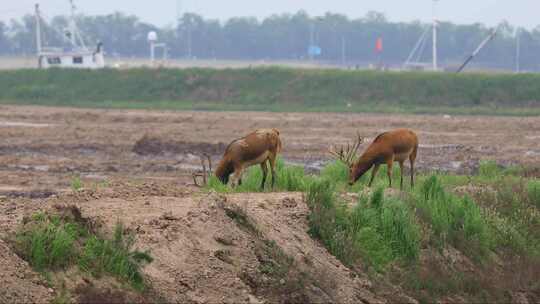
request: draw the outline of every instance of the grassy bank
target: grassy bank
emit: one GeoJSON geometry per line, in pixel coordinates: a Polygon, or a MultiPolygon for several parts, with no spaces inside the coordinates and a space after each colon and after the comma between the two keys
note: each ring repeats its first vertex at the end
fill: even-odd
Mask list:
{"type": "MultiPolygon", "coordinates": [[[[310,211],[308,216],[309,232],[312,237],[320,241],[329,251],[350,268],[368,272],[373,277],[376,287],[384,290],[385,283],[403,286],[408,294],[424,303],[434,303],[446,297],[460,296],[465,302],[484,303],[510,303],[512,296],[511,291],[518,289],[534,294],[540,291],[540,208],[540,181],[536,178],[524,178],[520,168],[500,168],[494,162],[484,161],[480,166],[478,174],[474,176],[446,175],[437,173],[428,173],[417,176],[417,185],[413,190],[407,183],[404,191],[386,190],[388,183],[385,172],[379,172],[372,189],[366,189],[368,176],[363,176],[353,188],[347,185],[348,168],[340,162],[331,163],[324,168],[319,176],[303,174],[301,168],[279,165],[276,191],[300,191],[305,193],[305,199],[310,211]]],[[[262,177],[258,168],[252,168],[245,176],[243,186],[233,190],[213,179],[208,187],[219,192],[248,192],[261,191],[258,186],[262,177]]],[[[398,186],[399,170],[393,173],[394,184],[398,186]]],[[[400,302],[404,299],[390,299],[394,302],[400,302]]]]}
{"type": "Polygon", "coordinates": [[[30,70],[0,71],[0,103],[109,108],[169,109],[182,110],[241,110],[296,111],[365,112],[439,113],[464,114],[535,115],[540,115],[540,75],[502,75],[431,73],[411,73],[323,70],[300,70],[279,68],[219,70],[207,69],[145,69],[89,71],[57,70],[40,71],[30,70]]]}

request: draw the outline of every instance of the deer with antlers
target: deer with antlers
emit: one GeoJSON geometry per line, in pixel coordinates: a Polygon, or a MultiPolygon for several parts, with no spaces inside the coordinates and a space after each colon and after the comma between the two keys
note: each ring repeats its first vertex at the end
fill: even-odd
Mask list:
{"type": "Polygon", "coordinates": [[[227,148],[215,172],[215,176],[224,184],[228,184],[230,175],[234,173],[232,181],[233,186],[242,184],[242,175],[245,169],[254,165],[260,164],[263,174],[261,189],[264,189],[268,171],[267,163],[269,162],[272,176],[272,188],[274,187],[276,174],[275,170],[277,155],[281,151],[282,145],[280,138],[280,132],[276,129],[259,129],[242,138],[234,140],[227,148]]]}
{"type": "Polygon", "coordinates": [[[394,162],[398,162],[401,170],[401,179],[400,188],[403,189],[403,173],[404,163],[408,158],[411,168],[411,187],[414,187],[414,164],[416,159],[418,148],[418,139],[416,134],[412,131],[408,129],[399,129],[387,132],[378,135],[364,153],[356,161],[355,158],[363,139],[359,134],[356,141],[353,145],[347,143],[347,147],[335,148],[330,149],[330,153],[337,159],[349,166],[349,185],[353,185],[360,177],[373,167],[370,181],[368,185],[371,186],[381,164],[386,164],[388,168],[387,172],[389,181],[389,186],[392,187],[392,168],[394,162]]]}

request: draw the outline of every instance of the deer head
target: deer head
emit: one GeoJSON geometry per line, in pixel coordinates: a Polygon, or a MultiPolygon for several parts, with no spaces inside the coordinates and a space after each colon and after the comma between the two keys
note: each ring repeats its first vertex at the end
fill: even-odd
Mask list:
{"type": "Polygon", "coordinates": [[[343,145],[339,147],[333,146],[329,149],[329,153],[331,154],[333,158],[342,162],[350,168],[352,168],[354,162],[358,151],[360,147],[363,142],[363,139],[358,132],[356,139],[353,144],[349,142],[346,146],[343,145]]]}

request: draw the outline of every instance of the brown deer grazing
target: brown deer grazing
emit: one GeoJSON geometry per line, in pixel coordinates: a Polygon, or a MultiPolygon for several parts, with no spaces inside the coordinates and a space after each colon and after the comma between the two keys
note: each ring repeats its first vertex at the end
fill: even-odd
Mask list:
{"type": "Polygon", "coordinates": [[[268,171],[266,163],[269,161],[272,175],[272,188],[274,187],[275,181],[275,174],[276,159],[278,154],[281,150],[282,144],[279,136],[280,132],[276,129],[259,129],[242,138],[235,140],[229,144],[215,172],[215,176],[224,184],[228,184],[230,175],[234,173],[232,181],[232,186],[241,185],[243,171],[247,168],[254,165],[260,164],[263,174],[261,186],[263,190],[265,184],[268,171]]]}
{"type": "Polygon", "coordinates": [[[362,141],[360,135],[354,145],[348,144],[347,149],[343,147],[338,151],[334,148],[329,152],[349,166],[349,185],[352,185],[371,168],[373,167],[371,178],[369,184],[371,186],[381,164],[387,164],[389,184],[392,188],[392,167],[394,162],[398,162],[401,170],[401,181],[400,186],[403,190],[403,169],[404,163],[408,158],[411,168],[411,187],[414,187],[414,163],[416,159],[418,148],[418,140],[417,136],[413,131],[406,129],[399,129],[383,133],[377,136],[371,144],[358,160],[353,161],[362,141]]]}

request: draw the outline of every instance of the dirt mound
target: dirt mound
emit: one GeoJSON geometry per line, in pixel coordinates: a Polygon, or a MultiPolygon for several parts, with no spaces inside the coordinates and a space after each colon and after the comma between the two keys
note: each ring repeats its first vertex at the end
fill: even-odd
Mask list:
{"type": "MultiPolygon", "coordinates": [[[[84,217],[103,224],[103,229],[112,231],[118,220],[124,221],[125,227],[137,235],[136,248],[150,251],[154,261],[143,269],[155,296],[168,302],[197,303],[280,303],[313,302],[365,303],[384,303],[370,292],[371,282],[346,268],[306,233],[308,229],[306,217],[309,210],[298,193],[243,194],[223,196],[212,193],[194,192],[188,189],[176,190],[174,185],[163,185],[151,195],[146,190],[152,186],[123,184],[117,183],[109,188],[64,195],[46,200],[49,206],[67,202],[76,202],[84,217]],[[127,193],[126,197],[114,194],[127,193]]],[[[118,295],[111,291],[103,290],[88,291],[90,303],[96,294],[103,294],[115,300],[118,295]]]]}
{"type": "Polygon", "coordinates": [[[120,199],[129,200],[144,199],[147,197],[182,197],[190,195],[194,191],[174,183],[166,183],[148,182],[134,183],[112,180],[108,182],[106,187],[98,188],[83,188],[77,191],[68,192],[53,198],[52,202],[67,204],[75,202],[83,203],[101,199],[120,199]]]}
{"type": "Polygon", "coordinates": [[[41,279],[40,275],[33,271],[29,265],[19,257],[11,251],[11,249],[5,242],[0,239],[0,303],[49,303],[53,297],[53,290],[45,287],[45,282],[41,279]]]}
{"type": "MultiPolygon", "coordinates": [[[[180,188],[174,184],[134,183],[111,182],[108,187],[82,190],[38,200],[41,209],[83,223],[99,224],[101,231],[112,231],[118,221],[122,221],[127,229],[136,235],[136,248],[149,251],[155,261],[144,268],[149,288],[149,292],[139,296],[99,280],[85,278],[79,274],[68,271],[58,281],[66,281],[63,289],[50,290],[39,285],[39,276],[24,275],[22,285],[32,295],[19,294],[15,286],[12,293],[3,295],[0,302],[22,301],[27,302],[64,296],[80,302],[143,302],[147,299],[158,299],[163,302],[190,303],[294,303],[306,302],[384,303],[370,292],[371,282],[345,267],[307,234],[308,227],[306,218],[308,209],[299,193],[240,194],[224,196],[213,193],[203,193],[187,188],[180,188]]],[[[34,208],[27,209],[14,206],[5,215],[14,223],[13,212],[17,213],[18,223],[24,223],[27,216],[35,212],[34,208]]],[[[7,286],[18,285],[12,276],[23,271],[1,267],[0,282],[7,286]]],[[[0,256],[14,267],[22,263],[30,273],[30,268],[5,245],[0,256]]],[[[15,205],[28,203],[27,198],[10,202],[15,205]]]]}
{"type": "MultiPolygon", "coordinates": [[[[416,303],[435,298],[425,289],[411,290],[397,283],[400,277],[421,278],[427,282],[441,282],[453,288],[442,292],[440,303],[466,303],[466,299],[459,291],[469,284],[477,284],[485,290],[498,288],[497,299],[515,299],[518,303],[521,297],[531,303],[538,302],[537,291],[527,291],[525,282],[534,282],[537,275],[530,261],[523,261],[507,269],[500,265],[487,272],[484,268],[476,266],[458,251],[449,247],[441,250],[423,249],[416,272],[394,265],[388,276],[371,273],[369,278],[361,264],[349,269],[327,251],[325,247],[307,233],[309,211],[301,193],[250,193],[222,195],[204,192],[172,183],[111,182],[107,186],[59,194],[55,197],[36,200],[20,198],[0,206],[0,229],[4,226],[3,221],[9,221],[13,227],[22,221],[38,207],[86,226],[99,227],[99,231],[111,232],[120,220],[129,232],[136,235],[136,250],[149,251],[154,261],[142,269],[148,284],[148,291],[143,294],[128,290],[119,281],[90,278],[68,272],[63,276],[70,299],[83,303],[145,303],[149,300],[167,303],[255,303],[416,303]]],[[[6,277],[10,278],[8,284],[18,284],[10,277],[19,271],[0,264],[0,284],[4,284],[6,277]]],[[[44,291],[34,284],[34,277],[24,274],[23,282],[30,285],[32,295],[44,291]]],[[[16,299],[31,301],[15,292],[10,298],[0,292],[0,302],[16,299]]],[[[0,258],[5,260],[10,251],[0,246],[0,258]]],[[[55,287],[48,297],[59,297],[63,291],[55,287]]],[[[345,194],[343,198],[357,201],[357,195],[345,194]]],[[[401,194],[391,189],[385,193],[392,196],[401,194]]],[[[475,192],[476,188],[463,188],[464,193],[475,192]]],[[[8,261],[15,266],[14,256],[8,261]]]]}
{"type": "Polygon", "coordinates": [[[226,144],[222,143],[213,144],[204,142],[197,143],[193,142],[174,141],[154,136],[145,135],[137,141],[133,147],[132,151],[140,155],[149,155],[172,154],[200,154],[217,155],[222,154],[226,147],[226,144]]]}
{"type": "Polygon", "coordinates": [[[75,292],[78,296],[77,297],[77,303],[86,304],[96,304],[109,303],[120,304],[124,303],[129,304],[146,303],[150,303],[151,301],[141,296],[137,296],[126,292],[119,289],[105,286],[80,285],[80,286],[76,288],[75,292]]]}

